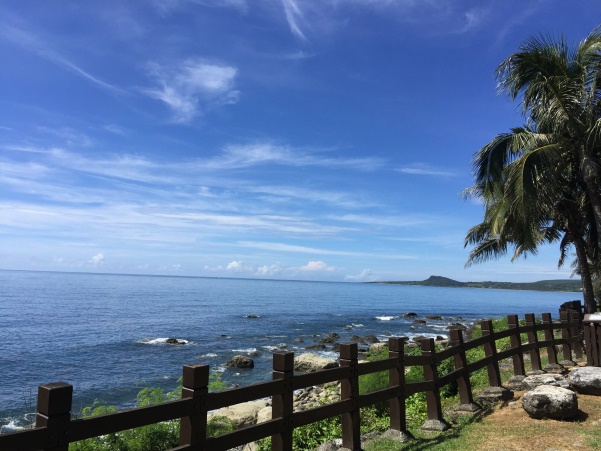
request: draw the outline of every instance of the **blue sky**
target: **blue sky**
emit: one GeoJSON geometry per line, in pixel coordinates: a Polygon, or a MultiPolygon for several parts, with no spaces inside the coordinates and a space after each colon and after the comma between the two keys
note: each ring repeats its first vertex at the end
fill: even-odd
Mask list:
{"type": "Polygon", "coordinates": [[[466,231],[482,219],[483,206],[461,198],[460,192],[471,184],[470,161],[475,151],[498,134],[524,122],[516,105],[497,93],[493,69],[530,35],[562,33],[575,44],[598,24],[601,8],[598,1],[290,0],[35,1],[5,0],[1,7],[0,50],[3,62],[0,77],[0,269],[18,269],[345,281],[420,280],[434,274],[462,280],[528,281],[569,277],[571,268],[557,269],[558,246],[543,248],[538,256],[511,263],[509,257],[464,269],[469,250],[462,246],[466,231]]]}

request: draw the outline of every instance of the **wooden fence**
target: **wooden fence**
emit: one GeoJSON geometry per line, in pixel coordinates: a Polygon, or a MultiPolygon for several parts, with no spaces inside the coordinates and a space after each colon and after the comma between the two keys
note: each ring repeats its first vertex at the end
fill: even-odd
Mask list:
{"type": "Polygon", "coordinates": [[[273,381],[266,382],[216,393],[208,393],[209,367],[203,363],[183,366],[182,399],[174,401],[81,419],[71,419],[73,386],[62,382],[39,386],[36,420],[34,429],[0,436],[0,450],[68,450],[69,443],[164,421],[180,419],[180,446],[171,450],[225,450],[266,437],[272,437],[272,450],[292,450],[292,432],[296,428],[331,417],[341,416],[343,448],[360,451],[360,408],[387,401],[390,405],[390,428],[400,434],[406,433],[405,398],[419,392],[426,393],[428,421],[444,423],[439,388],[457,381],[460,403],[468,410],[476,409],[469,376],[476,371],[486,367],[490,387],[502,387],[499,361],[512,358],[514,376],[525,375],[524,355],[529,354],[531,370],[541,370],[540,349],[546,349],[549,365],[558,365],[558,348],[565,363],[582,358],[581,319],[579,311],[565,310],[560,313],[560,322],[553,322],[550,313],[543,313],[541,322],[535,322],[534,314],[525,315],[525,325],[519,324],[517,315],[508,315],[508,330],[493,331],[492,320],[481,321],[482,336],[466,342],[461,329],[450,330],[451,338],[447,349],[437,350],[433,338],[420,341],[421,355],[405,355],[406,338],[389,338],[389,357],[383,360],[358,363],[358,348],[356,343],[340,344],[340,367],[306,374],[294,374],[294,352],[280,351],[273,353],[273,381]],[[272,419],[215,437],[206,437],[208,411],[270,396],[272,400],[272,419]],[[293,411],[293,396],[295,390],[337,381],[341,384],[341,400],[305,411],[293,411]],[[359,394],[359,376],[382,371],[389,371],[389,388],[366,394],[359,394]],[[405,382],[405,369],[414,366],[423,367],[424,382],[405,382]],[[484,348],[485,358],[468,363],[467,351],[480,347],[484,348]],[[455,370],[446,374],[439,374],[439,363],[452,357],[455,370]],[[510,349],[499,350],[496,341],[510,337],[510,349]]]}

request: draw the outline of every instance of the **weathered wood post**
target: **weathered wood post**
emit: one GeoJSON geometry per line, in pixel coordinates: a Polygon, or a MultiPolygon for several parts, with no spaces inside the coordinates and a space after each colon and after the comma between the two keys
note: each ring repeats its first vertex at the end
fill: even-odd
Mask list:
{"type": "Polygon", "coordinates": [[[508,380],[507,387],[512,389],[521,390],[522,388],[522,382],[525,378],[525,371],[521,337],[521,332],[517,315],[508,315],[508,328],[513,332],[510,336],[510,344],[515,353],[512,357],[514,375],[508,380]]]}
{"type": "Polygon", "coordinates": [[[538,347],[538,335],[537,326],[535,320],[535,315],[532,313],[527,313],[525,316],[525,324],[527,328],[533,328],[527,332],[528,342],[529,344],[533,344],[534,346],[529,352],[530,356],[532,372],[530,373],[537,374],[543,373],[541,361],[540,356],[540,351],[538,347]]]}
{"type": "Polygon", "coordinates": [[[512,396],[511,392],[502,385],[497,355],[496,341],[494,337],[493,325],[492,320],[482,320],[481,327],[483,337],[488,337],[488,341],[483,344],[485,355],[489,361],[487,365],[487,370],[489,382],[489,387],[483,390],[479,397],[479,401],[487,404],[491,404],[504,399],[508,399],[512,396]]]}
{"type": "Polygon", "coordinates": [[[359,395],[358,356],[358,347],[357,343],[340,343],[340,367],[350,367],[350,375],[348,379],[341,379],[341,401],[352,400],[352,410],[342,414],[342,433],[343,447],[352,451],[361,451],[360,434],[360,418],[359,395]]]}
{"type": "Polygon", "coordinates": [[[46,445],[42,448],[46,451],[68,451],[69,445],[68,429],[71,418],[72,399],[73,387],[69,384],[62,382],[58,382],[39,386],[38,391],[36,419],[36,428],[46,427],[48,430],[46,445]]]}
{"type": "Polygon", "coordinates": [[[463,349],[464,344],[463,331],[459,328],[450,330],[450,337],[449,346],[458,348],[453,357],[456,370],[461,370],[461,375],[457,381],[460,403],[454,410],[462,412],[476,412],[480,410],[480,406],[475,403],[474,401],[469,374],[466,369],[468,363],[465,350],[463,349]]]}
{"type": "Polygon", "coordinates": [[[565,372],[565,369],[558,363],[557,358],[557,351],[555,345],[555,341],[553,325],[552,318],[550,313],[542,313],[542,324],[544,328],[544,333],[545,339],[548,343],[547,348],[547,352],[549,364],[544,367],[544,371],[551,373],[558,373],[560,374],[565,372]]]}
{"type": "Polygon", "coordinates": [[[423,357],[429,357],[428,362],[424,362],[423,368],[424,374],[424,381],[432,381],[432,389],[426,391],[426,395],[428,419],[421,427],[422,430],[441,431],[447,430],[450,426],[444,420],[442,412],[440,393],[438,383],[438,377],[436,353],[434,339],[429,338],[420,340],[421,349],[423,357]]]}
{"type": "Polygon", "coordinates": [[[403,442],[412,438],[412,436],[407,430],[406,414],[405,395],[405,377],[404,350],[405,344],[408,339],[407,337],[391,337],[388,342],[389,352],[389,358],[396,360],[396,367],[389,371],[389,386],[398,388],[397,396],[390,399],[389,403],[390,409],[390,430],[386,435],[390,437],[403,442]]]}
{"type": "Polygon", "coordinates": [[[574,362],[583,362],[583,356],[582,337],[581,332],[582,320],[582,316],[579,310],[571,310],[570,313],[569,321],[571,325],[571,331],[570,336],[572,337],[572,341],[574,356],[574,362]]]}
{"type": "Polygon", "coordinates": [[[571,340],[572,325],[570,323],[570,312],[573,310],[561,310],[560,313],[560,320],[562,327],[561,331],[562,339],[562,352],[563,360],[559,363],[565,367],[571,367],[575,366],[575,362],[572,359],[572,348],[573,344],[571,340]]]}
{"type": "Polygon", "coordinates": [[[180,418],[180,430],[179,445],[190,445],[199,450],[205,449],[207,424],[207,403],[206,398],[208,393],[209,373],[209,365],[201,364],[183,365],[182,392],[182,399],[192,398],[193,402],[193,414],[180,418]]]}
{"type": "Polygon", "coordinates": [[[292,382],[294,374],[294,353],[289,351],[277,351],[273,353],[273,380],[284,380],[284,391],[280,394],[272,396],[272,419],[283,418],[282,428],[279,434],[272,436],[272,451],[292,451],[293,441],[293,428],[291,420],[293,412],[293,389],[292,382]]]}

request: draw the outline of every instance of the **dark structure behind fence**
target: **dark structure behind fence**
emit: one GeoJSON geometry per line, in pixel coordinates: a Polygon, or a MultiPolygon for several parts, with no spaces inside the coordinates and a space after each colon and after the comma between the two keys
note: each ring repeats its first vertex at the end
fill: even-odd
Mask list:
{"type": "MultiPolygon", "coordinates": [[[[525,376],[524,354],[530,356],[531,370],[541,370],[540,349],[546,349],[550,365],[569,364],[583,355],[581,310],[560,310],[560,322],[553,322],[550,313],[543,314],[541,322],[536,322],[533,314],[526,314],[524,326],[519,324],[517,315],[508,315],[508,330],[494,331],[491,320],[481,321],[482,337],[465,342],[462,330],[452,329],[448,348],[437,351],[433,338],[420,341],[421,355],[408,355],[404,353],[406,338],[389,338],[389,358],[373,362],[359,363],[357,343],[340,344],[340,367],[307,374],[294,374],[294,352],[278,351],[273,354],[273,381],[214,393],[208,393],[209,366],[201,364],[183,366],[182,399],[83,419],[71,419],[72,386],[62,382],[39,386],[35,429],[0,436],[0,450],[45,450],[66,451],[72,442],[169,420],[180,419],[180,446],[173,450],[225,450],[266,437],[272,437],[272,450],[292,450],[292,429],[332,417],[341,415],[343,447],[360,451],[360,408],[387,401],[390,405],[390,429],[406,435],[405,398],[419,392],[426,393],[428,422],[444,425],[439,388],[457,381],[461,410],[476,411],[469,375],[486,367],[490,386],[502,388],[499,361],[512,358],[514,376],[525,376]],[[216,437],[206,437],[208,411],[249,401],[268,397],[272,398],[272,419],[216,437]],[[293,411],[293,394],[295,390],[336,381],[341,383],[341,400],[305,411],[293,411]],[[359,376],[382,371],[389,371],[389,388],[366,394],[359,394],[359,376]],[[407,383],[405,379],[405,369],[414,366],[423,367],[424,381],[407,383]],[[467,351],[480,347],[484,348],[485,358],[468,363],[467,351]],[[453,358],[454,371],[439,375],[439,362],[453,358]],[[510,349],[498,350],[496,340],[510,337],[510,349]],[[558,347],[563,360],[558,362],[558,347]]],[[[592,353],[587,347],[587,357],[592,353]]]]}

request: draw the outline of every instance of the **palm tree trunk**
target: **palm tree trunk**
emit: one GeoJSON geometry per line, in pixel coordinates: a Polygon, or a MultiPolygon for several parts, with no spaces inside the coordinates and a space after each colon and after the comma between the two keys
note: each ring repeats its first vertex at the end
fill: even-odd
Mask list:
{"type": "Polygon", "coordinates": [[[589,151],[585,148],[583,153],[580,158],[580,162],[581,174],[587,188],[586,191],[592,206],[595,219],[596,230],[599,236],[601,236],[601,196],[599,192],[599,185],[596,180],[599,180],[597,167],[591,156],[589,151]]]}
{"type": "Polygon", "coordinates": [[[585,309],[585,313],[592,313],[596,311],[596,306],[593,289],[591,273],[586,252],[586,246],[582,237],[576,234],[577,235],[572,235],[577,257],[582,286],[585,309]]]}

